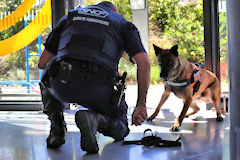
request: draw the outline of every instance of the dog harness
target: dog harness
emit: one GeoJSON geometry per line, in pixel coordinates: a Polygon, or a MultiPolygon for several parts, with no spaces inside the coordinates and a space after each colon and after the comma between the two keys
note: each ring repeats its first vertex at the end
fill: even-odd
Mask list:
{"type": "Polygon", "coordinates": [[[133,144],[140,145],[157,147],[176,147],[181,146],[181,142],[179,142],[181,138],[180,136],[176,141],[166,140],[164,140],[160,137],[157,136],[158,133],[157,132],[153,133],[151,129],[146,129],[144,132],[143,138],[140,140],[127,141],[123,141],[122,145],[129,145],[133,144]],[[149,131],[153,134],[150,136],[145,136],[146,132],[148,132],[149,131]]]}
{"type": "Polygon", "coordinates": [[[193,70],[191,74],[190,72],[189,78],[185,80],[176,80],[178,79],[171,81],[166,81],[165,83],[168,85],[177,87],[181,87],[188,86],[188,85],[192,86],[194,90],[193,91],[193,95],[197,92],[200,86],[201,82],[201,68],[203,64],[194,64],[192,63],[193,70]]]}

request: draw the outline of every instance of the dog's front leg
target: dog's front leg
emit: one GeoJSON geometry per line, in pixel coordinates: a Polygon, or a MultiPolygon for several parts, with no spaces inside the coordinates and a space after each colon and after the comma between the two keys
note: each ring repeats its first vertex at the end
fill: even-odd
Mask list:
{"type": "Polygon", "coordinates": [[[181,112],[181,113],[173,126],[172,126],[170,130],[176,132],[174,131],[179,131],[179,127],[180,127],[184,118],[186,114],[188,109],[192,103],[192,96],[190,96],[185,100],[183,108],[181,112]]]}
{"type": "Polygon", "coordinates": [[[165,90],[157,107],[155,111],[148,119],[148,121],[152,121],[158,114],[161,108],[161,107],[165,102],[168,98],[171,92],[169,89],[165,88],[165,90]]]}

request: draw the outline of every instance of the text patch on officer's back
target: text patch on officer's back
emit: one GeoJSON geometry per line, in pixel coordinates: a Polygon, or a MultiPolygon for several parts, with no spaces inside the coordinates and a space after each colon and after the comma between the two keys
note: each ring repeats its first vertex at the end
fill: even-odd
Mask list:
{"type": "Polygon", "coordinates": [[[73,17],[73,21],[84,21],[88,22],[101,24],[104,25],[109,26],[110,23],[107,21],[97,19],[84,17],[73,17]]]}
{"type": "Polygon", "coordinates": [[[104,18],[108,16],[108,14],[104,9],[94,6],[96,7],[82,8],[77,12],[80,14],[88,15],[98,17],[104,18]]]}

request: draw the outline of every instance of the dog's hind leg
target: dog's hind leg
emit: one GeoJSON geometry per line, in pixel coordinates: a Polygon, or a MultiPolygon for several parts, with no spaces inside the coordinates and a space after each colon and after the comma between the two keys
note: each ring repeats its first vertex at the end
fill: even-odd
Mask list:
{"type": "Polygon", "coordinates": [[[200,110],[199,106],[195,103],[194,103],[189,107],[191,107],[193,111],[188,113],[187,113],[185,117],[189,117],[189,116],[194,114],[198,112],[200,110]]]}
{"type": "Polygon", "coordinates": [[[165,102],[168,98],[171,92],[170,91],[165,89],[165,90],[157,107],[154,113],[146,120],[151,121],[158,115],[158,114],[161,108],[161,107],[165,102]]]}
{"type": "Polygon", "coordinates": [[[212,102],[215,107],[217,116],[216,120],[219,121],[223,121],[223,119],[221,115],[220,107],[221,99],[221,92],[220,88],[219,81],[217,81],[213,84],[212,88],[213,87],[212,89],[211,87],[212,91],[213,91],[211,96],[212,102]],[[217,88],[214,88],[215,86],[217,88]]]}
{"type": "Polygon", "coordinates": [[[216,120],[219,121],[223,121],[223,119],[221,115],[220,106],[220,98],[215,96],[213,96],[212,99],[213,104],[215,107],[217,116],[216,120]]]}

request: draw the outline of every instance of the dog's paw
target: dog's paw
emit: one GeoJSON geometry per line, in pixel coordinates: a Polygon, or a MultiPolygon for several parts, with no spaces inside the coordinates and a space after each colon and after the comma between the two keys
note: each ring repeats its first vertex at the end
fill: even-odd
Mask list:
{"type": "Polygon", "coordinates": [[[180,126],[173,125],[170,129],[170,131],[174,132],[178,132],[179,130],[179,128],[180,126]]]}
{"type": "Polygon", "coordinates": [[[221,117],[217,117],[216,120],[218,122],[224,121],[222,120],[224,119],[220,116],[221,117]]]}
{"type": "Polygon", "coordinates": [[[170,131],[176,132],[180,130],[179,129],[181,125],[181,124],[177,119],[176,121],[172,127],[171,127],[170,131]]]}

